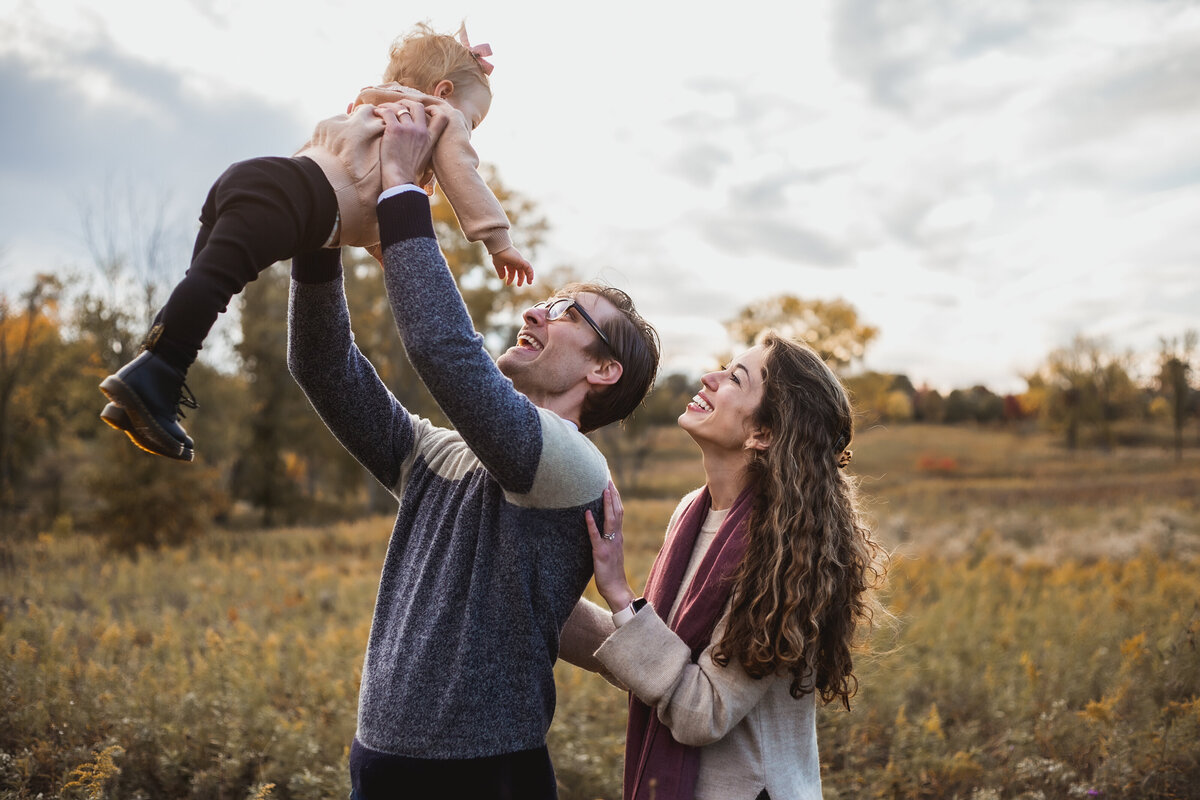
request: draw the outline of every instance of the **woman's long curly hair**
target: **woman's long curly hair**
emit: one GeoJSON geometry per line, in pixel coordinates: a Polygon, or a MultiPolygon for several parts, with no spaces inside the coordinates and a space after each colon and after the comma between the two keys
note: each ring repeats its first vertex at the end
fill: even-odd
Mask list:
{"type": "Polygon", "coordinates": [[[795,698],[815,691],[826,704],[838,698],[847,709],[857,689],[851,653],[871,627],[878,602],[874,592],[883,582],[886,556],[857,508],[857,485],[838,465],[853,436],[852,409],[844,387],[818,354],[805,345],[769,332],[762,338],[764,394],[753,423],[771,433],[767,449],[752,451],[749,483],[761,487],[748,520],[746,553],[734,577],[729,622],[713,654],[719,664],[735,659],[755,678],[788,670],[792,678],[790,692],[795,698]]]}

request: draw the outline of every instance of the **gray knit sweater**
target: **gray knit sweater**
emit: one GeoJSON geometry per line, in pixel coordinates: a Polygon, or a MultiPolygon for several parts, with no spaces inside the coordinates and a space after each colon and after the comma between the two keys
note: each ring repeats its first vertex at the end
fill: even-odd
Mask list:
{"type": "Polygon", "coordinates": [[[427,197],[416,191],[389,197],[379,207],[387,293],[411,363],[455,428],[443,429],[409,413],[386,388],[352,339],[337,250],[295,258],[289,317],[289,368],[320,416],[343,445],[400,501],[384,562],[360,686],[357,739],[371,750],[418,758],[476,758],[543,746],[555,705],[553,670],[561,629],[592,573],[583,509],[599,514],[609,471],[602,455],[574,426],[525,398],[498,370],[473,326],[434,236],[427,197]]]}

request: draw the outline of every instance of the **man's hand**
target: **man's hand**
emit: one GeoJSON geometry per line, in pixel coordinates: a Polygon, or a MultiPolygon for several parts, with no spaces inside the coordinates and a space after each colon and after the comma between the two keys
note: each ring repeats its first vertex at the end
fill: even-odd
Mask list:
{"type": "Polygon", "coordinates": [[[416,183],[428,167],[434,146],[449,121],[444,109],[438,106],[425,107],[422,103],[410,99],[375,106],[375,114],[385,121],[385,128],[381,143],[380,154],[383,187],[388,188],[408,183],[416,183]]]}
{"type": "Polygon", "coordinates": [[[515,247],[511,246],[492,255],[492,261],[497,275],[507,284],[511,286],[515,279],[517,286],[532,283],[534,272],[532,266],[515,247]]]}

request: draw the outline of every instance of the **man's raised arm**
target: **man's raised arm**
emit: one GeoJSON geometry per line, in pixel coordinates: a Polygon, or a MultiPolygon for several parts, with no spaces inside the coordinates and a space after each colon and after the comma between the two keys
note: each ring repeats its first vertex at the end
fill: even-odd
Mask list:
{"type": "Polygon", "coordinates": [[[377,111],[386,122],[380,157],[386,189],[378,206],[385,284],[399,331],[414,370],[475,454],[507,491],[528,492],[539,462],[543,444],[538,409],[501,374],[473,324],[436,240],[427,196],[412,184],[429,158],[436,136],[445,127],[445,118],[434,110],[428,128],[420,104],[412,104],[412,113],[396,112],[403,104],[381,106],[377,111]]]}
{"type": "Polygon", "coordinates": [[[412,449],[414,438],[412,419],[379,378],[375,370],[354,343],[345,296],[339,250],[327,249],[299,255],[293,259],[293,276],[289,304],[287,359],[289,370],[319,415],[345,448],[387,488],[393,491],[399,479],[401,464],[412,449]]]}

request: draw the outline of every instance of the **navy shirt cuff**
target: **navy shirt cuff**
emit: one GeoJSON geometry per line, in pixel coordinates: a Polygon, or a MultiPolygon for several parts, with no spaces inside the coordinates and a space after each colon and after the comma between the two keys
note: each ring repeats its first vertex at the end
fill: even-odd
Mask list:
{"type": "Polygon", "coordinates": [[[340,256],[340,248],[324,248],[295,255],[292,260],[292,278],[298,282],[311,284],[328,282],[342,275],[342,266],[340,256]]]}
{"type": "Polygon", "coordinates": [[[428,196],[424,192],[406,191],[383,199],[378,205],[378,214],[382,248],[386,251],[390,244],[416,238],[436,238],[433,225],[428,196]]]}

